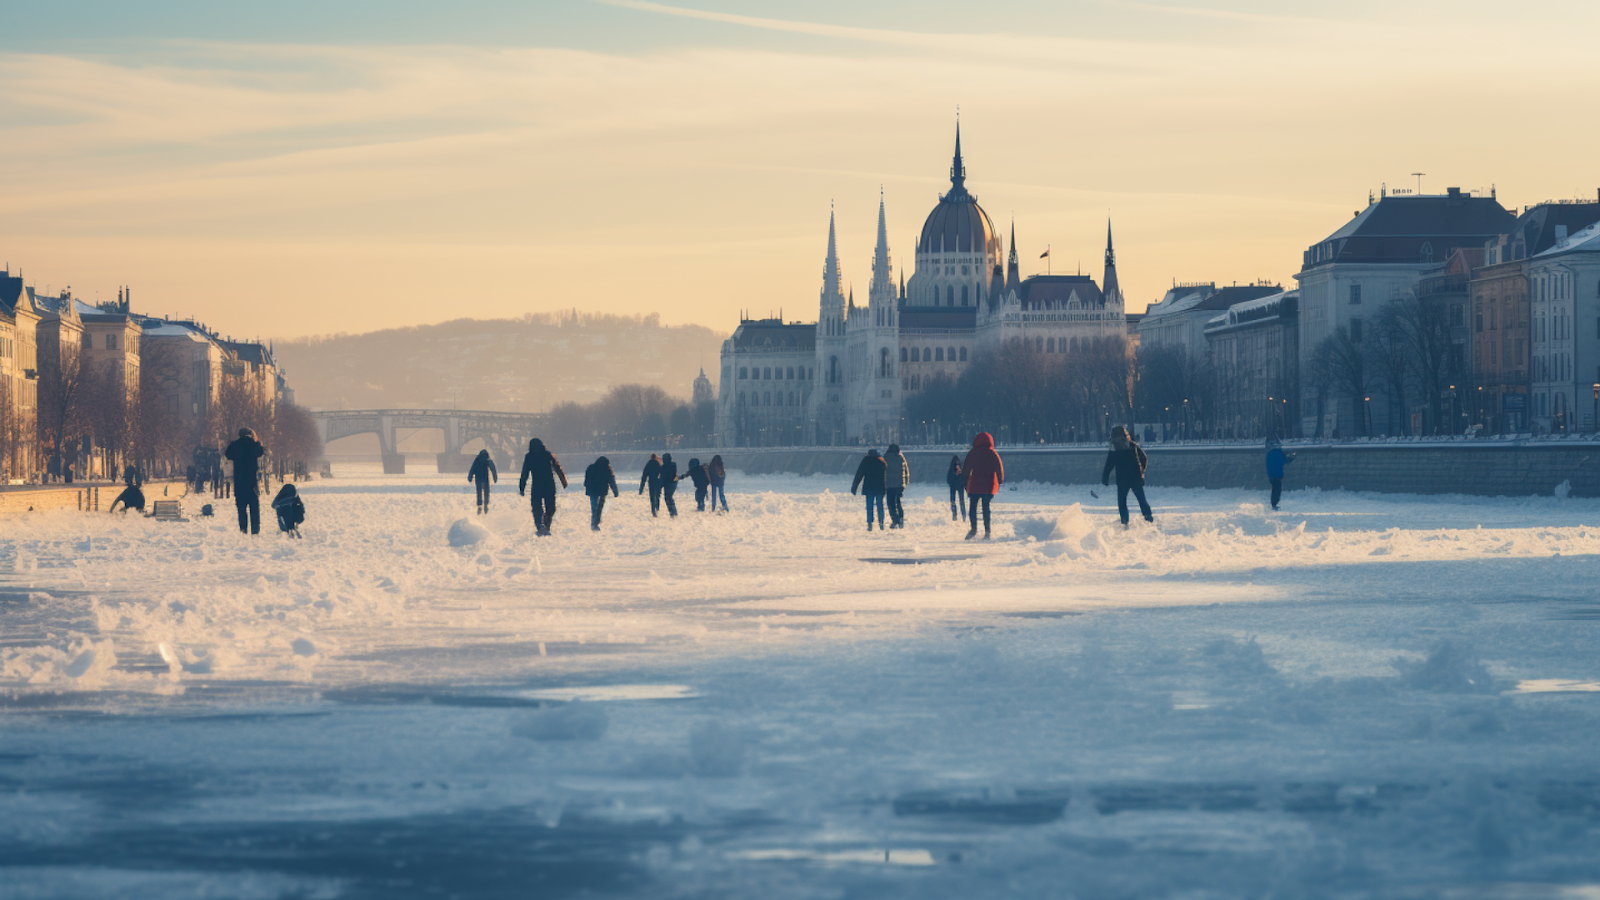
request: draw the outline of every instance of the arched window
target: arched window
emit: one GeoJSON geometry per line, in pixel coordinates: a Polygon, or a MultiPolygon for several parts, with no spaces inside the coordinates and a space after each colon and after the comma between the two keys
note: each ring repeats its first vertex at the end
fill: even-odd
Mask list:
{"type": "Polygon", "coordinates": [[[932,349],[925,347],[922,350],[922,362],[929,362],[933,360],[932,349]]]}
{"type": "Polygon", "coordinates": [[[969,289],[968,285],[962,285],[961,296],[961,305],[964,307],[969,305],[969,289]]]}
{"type": "Polygon", "coordinates": [[[1071,351],[1075,353],[1079,350],[1079,344],[1077,338],[1072,338],[1070,343],[1070,347],[1071,351]]]}
{"type": "Polygon", "coordinates": [[[837,383],[839,380],[839,362],[837,356],[832,356],[830,360],[828,375],[828,383],[837,383]]]}
{"type": "Polygon", "coordinates": [[[789,406],[793,407],[797,405],[796,402],[795,394],[792,390],[788,395],[789,406]]]}
{"type": "Polygon", "coordinates": [[[960,361],[965,362],[968,357],[967,348],[964,346],[960,348],[960,361]]]}
{"type": "Polygon", "coordinates": [[[954,306],[954,286],[947,286],[947,306],[954,306]]]}
{"type": "Polygon", "coordinates": [[[944,361],[945,356],[944,352],[944,348],[940,347],[941,348],[935,348],[935,361],[944,361]]]}
{"type": "Polygon", "coordinates": [[[763,406],[771,406],[771,391],[763,393],[763,406]]]}
{"type": "Polygon", "coordinates": [[[907,348],[902,347],[900,353],[900,357],[902,362],[908,362],[908,352],[907,348]]]}
{"type": "Polygon", "coordinates": [[[793,366],[786,369],[786,375],[787,379],[792,380],[794,379],[795,375],[793,366]]]}
{"type": "Polygon", "coordinates": [[[956,350],[954,346],[947,348],[946,357],[949,361],[956,361],[956,350]]]}
{"type": "Polygon", "coordinates": [[[763,368],[763,380],[771,380],[771,371],[770,367],[763,368]]]}
{"type": "Polygon", "coordinates": [[[1041,337],[1036,337],[1035,352],[1043,352],[1043,343],[1044,339],[1041,337]]]}
{"type": "Polygon", "coordinates": [[[888,378],[892,373],[890,353],[887,348],[880,348],[880,366],[879,377],[888,378]]]}
{"type": "Polygon", "coordinates": [[[920,390],[921,386],[921,376],[912,376],[912,391],[920,390]]]}
{"type": "Polygon", "coordinates": [[[1054,353],[1056,349],[1054,337],[1047,339],[1046,346],[1046,351],[1050,353],[1054,353]]]}
{"type": "Polygon", "coordinates": [[[743,392],[739,392],[737,396],[737,404],[741,407],[745,405],[745,395],[743,392]]]}
{"type": "Polygon", "coordinates": [[[1433,258],[1433,250],[1431,242],[1424,242],[1420,251],[1420,262],[1432,262],[1433,258]]]}

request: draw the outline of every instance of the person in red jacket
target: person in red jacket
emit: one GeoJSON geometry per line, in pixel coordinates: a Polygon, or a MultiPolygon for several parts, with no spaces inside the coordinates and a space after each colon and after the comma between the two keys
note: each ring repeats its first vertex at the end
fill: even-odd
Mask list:
{"type": "Polygon", "coordinates": [[[985,540],[990,537],[990,503],[1004,481],[1004,471],[1002,462],[994,447],[992,435],[984,431],[976,436],[961,468],[965,475],[965,487],[970,505],[969,515],[970,529],[966,537],[967,541],[973,539],[977,533],[979,509],[981,504],[985,540]]]}

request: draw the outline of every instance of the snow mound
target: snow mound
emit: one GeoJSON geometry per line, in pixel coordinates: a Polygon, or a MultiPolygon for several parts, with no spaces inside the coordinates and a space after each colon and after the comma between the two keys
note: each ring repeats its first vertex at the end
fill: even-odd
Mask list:
{"type": "Polygon", "coordinates": [[[1437,645],[1424,661],[1397,659],[1394,663],[1395,668],[1400,671],[1402,684],[1414,689],[1440,693],[1493,693],[1497,690],[1494,680],[1477,655],[1469,649],[1454,642],[1446,641],[1437,645]]]}
{"type": "Polygon", "coordinates": [[[603,710],[597,706],[580,702],[575,702],[544,710],[537,711],[511,729],[516,736],[545,741],[594,741],[603,737],[609,726],[609,718],[603,710]]]}
{"type": "Polygon", "coordinates": [[[1033,538],[1038,541],[1080,541],[1091,533],[1094,524],[1082,509],[1081,504],[1074,503],[1056,516],[1036,516],[1022,517],[1012,523],[1015,536],[1019,538],[1033,538]]]}
{"type": "Polygon", "coordinates": [[[451,547],[464,547],[476,545],[486,540],[490,534],[489,530],[484,526],[469,519],[461,518],[452,523],[448,532],[448,542],[451,547]]]}

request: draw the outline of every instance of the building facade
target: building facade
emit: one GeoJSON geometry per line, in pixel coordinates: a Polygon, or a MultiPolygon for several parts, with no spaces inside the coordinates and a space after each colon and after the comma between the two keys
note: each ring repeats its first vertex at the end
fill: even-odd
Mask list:
{"type": "Polygon", "coordinates": [[[1443,195],[1386,194],[1374,200],[1345,225],[1303,252],[1302,268],[1295,277],[1299,284],[1299,343],[1301,378],[1302,432],[1310,437],[1338,432],[1348,437],[1367,433],[1367,422],[1390,422],[1390,400],[1374,378],[1370,389],[1370,409],[1361,409],[1361,398],[1352,395],[1348,386],[1332,390],[1312,375],[1310,363],[1324,341],[1343,331],[1355,345],[1362,345],[1367,325],[1387,304],[1414,290],[1422,276],[1459,247],[1477,247],[1509,231],[1515,219],[1492,197],[1476,196],[1452,187],[1443,195]]]}
{"type": "Polygon", "coordinates": [[[1541,431],[1560,433],[1596,431],[1600,410],[1600,222],[1571,235],[1563,235],[1552,247],[1530,257],[1527,272],[1532,341],[1531,403],[1533,420],[1541,431]]]}
{"type": "Polygon", "coordinates": [[[793,444],[883,444],[900,438],[905,400],[940,379],[957,379],[970,367],[995,359],[1007,348],[1025,341],[1041,352],[1069,354],[1097,339],[1127,340],[1123,296],[1118,285],[1109,225],[1103,287],[1087,275],[1020,277],[1014,228],[1007,257],[1002,258],[1003,243],[988,215],[968,190],[958,127],[949,186],[926,219],[916,242],[913,275],[896,283],[889,250],[884,200],[881,196],[867,301],[860,306],[843,288],[834,219],[830,220],[816,323],[745,318],[722,348],[716,412],[718,441],[725,446],[793,444]]]}
{"type": "Polygon", "coordinates": [[[1221,437],[1289,437],[1298,435],[1298,292],[1281,291],[1230,305],[1226,312],[1209,320],[1204,331],[1208,359],[1218,386],[1214,427],[1221,437]]]}

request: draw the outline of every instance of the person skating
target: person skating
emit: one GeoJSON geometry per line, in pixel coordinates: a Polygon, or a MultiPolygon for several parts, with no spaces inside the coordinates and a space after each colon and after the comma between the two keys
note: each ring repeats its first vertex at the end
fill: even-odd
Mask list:
{"type": "Polygon", "coordinates": [[[475,485],[477,512],[483,514],[488,512],[492,482],[498,482],[497,469],[487,449],[479,451],[469,470],[467,480],[475,485]]]}
{"type": "Polygon", "coordinates": [[[530,498],[537,536],[550,536],[556,507],[556,483],[558,479],[563,490],[569,485],[560,461],[543,444],[541,440],[535,438],[529,441],[529,448],[524,460],[519,481],[519,495],[527,494],[530,498]]]}
{"type": "Polygon", "coordinates": [[[305,508],[294,484],[285,482],[271,504],[275,512],[280,530],[291,538],[298,539],[302,537],[298,528],[305,518],[305,508]]]}
{"type": "Polygon", "coordinates": [[[714,455],[707,468],[710,478],[710,485],[711,489],[710,500],[713,511],[715,511],[720,498],[721,512],[729,512],[725,490],[726,474],[726,468],[720,455],[714,455]]]}
{"type": "Polygon", "coordinates": [[[108,511],[115,512],[118,504],[122,504],[124,513],[135,509],[142,513],[144,512],[146,500],[140,487],[130,482],[112,503],[108,511]]]}
{"type": "Polygon", "coordinates": [[[949,490],[952,521],[965,521],[967,517],[965,487],[965,475],[963,471],[961,458],[957,455],[953,455],[947,473],[947,483],[949,490]]]}
{"type": "Polygon", "coordinates": [[[880,531],[885,529],[886,508],[885,501],[887,474],[887,467],[884,460],[875,448],[868,452],[859,465],[851,486],[851,494],[855,495],[859,487],[865,499],[868,532],[873,529],[875,507],[878,527],[880,531]]]}
{"type": "Polygon", "coordinates": [[[237,439],[230,443],[225,452],[225,457],[233,463],[233,492],[241,532],[257,535],[260,531],[259,463],[266,451],[250,428],[241,428],[237,439]]]}
{"type": "Polygon", "coordinates": [[[640,482],[639,493],[643,494],[648,486],[652,517],[657,517],[660,509],[663,486],[661,477],[662,461],[657,454],[652,453],[650,459],[644,466],[640,482]]]}
{"type": "Polygon", "coordinates": [[[709,469],[696,458],[692,458],[689,462],[683,477],[691,480],[695,489],[695,498],[697,505],[697,511],[705,512],[710,480],[709,469]]]}
{"type": "Polygon", "coordinates": [[[679,478],[677,463],[672,459],[670,452],[662,455],[660,475],[662,498],[671,518],[676,518],[678,513],[676,508],[675,495],[679,478]]]}
{"type": "Polygon", "coordinates": [[[900,529],[904,528],[905,520],[903,505],[903,495],[910,482],[909,466],[898,444],[890,444],[884,459],[886,468],[886,494],[888,511],[890,515],[892,528],[900,529]]]}
{"type": "Polygon", "coordinates": [[[1267,450],[1265,461],[1265,465],[1271,488],[1270,506],[1274,511],[1278,510],[1281,497],[1285,466],[1295,460],[1295,454],[1285,453],[1280,443],[1275,439],[1268,439],[1266,444],[1267,450]]]}
{"type": "Polygon", "coordinates": [[[586,469],[584,477],[584,490],[589,499],[591,507],[591,530],[599,531],[608,489],[612,496],[620,496],[614,472],[607,457],[601,456],[586,469]]]}
{"type": "Polygon", "coordinates": [[[1147,465],[1147,457],[1141,447],[1130,438],[1125,427],[1118,425],[1113,428],[1111,436],[1111,448],[1108,452],[1102,475],[1102,484],[1109,484],[1110,475],[1114,470],[1116,475],[1119,513],[1124,529],[1129,525],[1128,492],[1132,492],[1136,498],[1145,521],[1154,523],[1152,511],[1144,492],[1144,475],[1147,465]]]}
{"type": "Polygon", "coordinates": [[[970,527],[965,539],[971,540],[976,537],[981,507],[984,538],[989,539],[991,535],[991,502],[1004,481],[1003,463],[995,450],[992,435],[985,431],[975,436],[972,446],[960,467],[965,476],[965,489],[969,503],[968,519],[970,527]]]}

